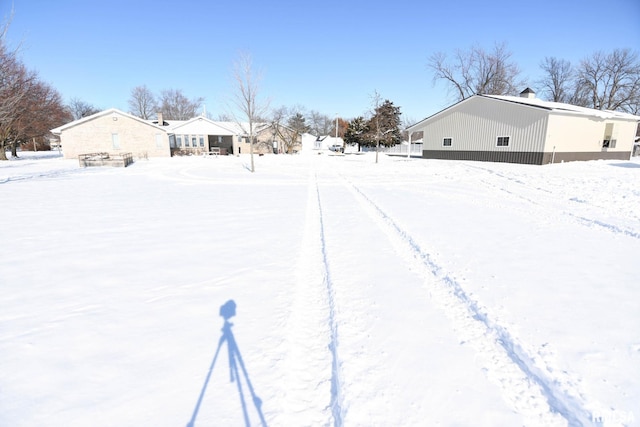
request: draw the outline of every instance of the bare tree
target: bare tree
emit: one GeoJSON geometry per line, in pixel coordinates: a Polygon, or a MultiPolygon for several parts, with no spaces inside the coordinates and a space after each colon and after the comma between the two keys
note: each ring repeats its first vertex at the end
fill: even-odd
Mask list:
{"type": "Polygon", "coordinates": [[[332,127],[329,134],[331,136],[343,138],[349,126],[349,120],[344,119],[339,117],[332,121],[332,127]],[[335,130],[337,125],[337,131],[335,130]]]}
{"type": "Polygon", "coordinates": [[[186,97],[181,90],[168,89],[161,92],[160,101],[160,108],[165,119],[174,120],[187,120],[196,116],[198,111],[204,100],[204,98],[200,97],[191,99],[191,100],[186,97]]]}
{"type": "Polygon", "coordinates": [[[246,52],[242,52],[238,56],[233,65],[232,77],[235,85],[231,100],[232,107],[229,113],[240,126],[249,138],[251,165],[251,172],[255,171],[253,151],[255,136],[256,125],[260,119],[266,115],[269,103],[260,97],[260,85],[262,78],[261,72],[254,69],[252,59],[250,54],[246,52]]]}
{"type": "Polygon", "coordinates": [[[468,51],[457,50],[451,60],[445,53],[439,52],[435,53],[429,58],[428,66],[434,73],[434,83],[444,79],[450,91],[454,91],[456,100],[460,101],[478,93],[483,94],[505,95],[516,94],[523,83],[517,79],[520,73],[519,67],[511,59],[512,53],[507,49],[506,44],[495,44],[493,51],[488,52],[478,46],[474,46],[468,51]]]}
{"type": "Polygon", "coordinates": [[[543,78],[537,82],[541,88],[542,95],[549,101],[565,103],[572,101],[574,90],[574,73],[570,61],[553,57],[546,57],[540,64],[540,66],[544,73],[543,78]]]}
{"type": "Polygon", "coordinates": [[[17,158],[17,148],[18,144],[49,134],[49,129],[62,124],[69,119],[68,114],[62,102],[60,94],[47,84],[39,80],[36,73],[27,69],[17,57],[16,52],[8,49],[5,43],[6,26],[0,32],[0,160],[7,160],[6,151],[10,147],[13,156],[17,158]]]}
{"type": "Polygon", "coordinates": [[[330,135],[331,131],[335,129],[334,124],[334,120],[330,117],[317,111],[313,110],[307,115],[307,119],[310,127],[310,131],[313,135],[317,136],[330,135]]]}
{"type": "Polygon", "coordinates": [[[581,61],[580,65],[577,70],[576,86],[577,90],[577,102],[581,105],[596,109],[625,111],[633,113],[639,111],[640,97],[640,64],[637,53],[627,49],[617,49],[607,54],[600,51],[581,61]]]}
{"type": "MultiPolygon", "coordinates": [[[[402,131],[402,136],[403,140],[408,141],[410,135],[407,129],[418,122],[414,117],[406,116],[401,117],[401,124],[400,124],[402,131]]],[[[414,141],[423,138],[423,131],[414,131],[411,135],[412,141],[414,141]]]]}
{"type": "Polygon", "coordinates": [[[36,77],[28,82],[25,88],[25,95],[15,110],[12,128],[12,156],[17,157],[17,146],[21,144],[28,147],[35,147],[37,142],[45,143],[45,136],[50,135],[50,129],[61,125],[71,120],[70,114],[64,105],[60,93],[51,86],[36,77]]]}
{"type": "Polygon", "coordinates": [[[33,76],[16,57],[14,52],[8,50],[2,39],[0,39],[0,160],[7,160],[6,151],[15,139],[14,126],[16,119],[16,110],[20,109],[20,104],[26,95],[26,88],[33,76]]]}
{"type": "Polygon", "coordinates": [[[148,120],[153,119],[158,111],[158,105],[154,94],[150,91],[146,85],[138,86],[132,89],[129,101],[128,102],[129,107],[132,114],[143,119],[148,120]]]}
{"type": "Polygon", "coordinates": [[[24,106],[24,101],[28,94],[29,87],[36,78],[36,74],[28,70],[21,61],[17,58],[17,50],[13,50],[9,49],[6,43],[6,35],[8,31],[9,22],[0,26],[0,160],[7,160],[6,152],[7,148],[11,148],[14,153],[18,135],[17,136],[16,125],[19,116],[19,112],[24,106]]]}
{"type": "Polygon", "coordinates": [[[81,100],[78,98],[72,98],[67,106],[68,109],[74,120],[76,120],[98,113],[100,109],[89,103],[81,100]]]}
{"type": "Polygon", "coordinates": [[[295,106],[290,108],[283,106],[272,111],[271,125],[273,133],[282,144],[279,148],[285,153],[289,154],[294,153],[295,147],[301,143],[301,135],[309,131],[309,127],[306,123],[306,119],[303,114],[304,108],[300,106],[295,106]]]}

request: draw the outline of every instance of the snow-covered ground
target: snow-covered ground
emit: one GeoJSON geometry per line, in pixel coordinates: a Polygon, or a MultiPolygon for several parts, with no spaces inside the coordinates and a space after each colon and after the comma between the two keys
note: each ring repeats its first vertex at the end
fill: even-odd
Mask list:
{"type": "Polygon", "coordinates": [[[249,157],[144,159],[127,168],[79,168],[76,162],[49,155],[24,153],[23,159],[0,162],[0,426],[238,426],[266,424],[270,426],[628,426],[640,424],[640,161],[595,161],[538,166],[411,159],[373,155],[257,156],[255,173],[248,172],[249,157]],[[236,303],[236,315],[221,306],[231,299],[236,303]],[[230,382],[232,371],[241,381],[230,382]]]}

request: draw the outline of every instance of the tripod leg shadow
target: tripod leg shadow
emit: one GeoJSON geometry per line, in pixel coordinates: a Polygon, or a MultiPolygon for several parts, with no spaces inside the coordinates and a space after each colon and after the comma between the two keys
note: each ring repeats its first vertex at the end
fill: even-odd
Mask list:
{"type": "Polygon", "coordinates": [[[194,427],[196,418],[198,414],[199,410],[214,367],[220,350],[225,339],[224,333],[220,338],[214,357],[210,366],[198,399],[191,418],[189,422],[187,423],[187,427],[194,427]]]}
{"type": "Polygon", "coordinates": [[[220,315],[224,317],[225,321],[216,351],[208,372],[190,421],[187,423],[187,427],[194,427],[197,416],[205,394],[210,378],[223,343],[227,343],[229,359],[230,381],[232,382],[236,381],[246,427],[250,427],[249,411],[247,406],[242,384],[242,378],[239,373],[238,368],[240,364],[243,376],[262,426],[268,427],[262,411],[262,401],[255,393],[231,328],[233,324],[229,322],[229,318],[235,315],[235,302],[231,299],[220,308],[220,315]]]}
{"type": "Polygon", "coordinates": [[[243,373],[245,382],[248,388],[254,405],[262,425],[266,427],[267,425],[262,412],[262,400],[256,395],[246,369],[245,365],[231,329],[232,324],[226,321],[224,329],[227,329],[227,344],[229,348],[230,358],[230,365],[232,372],[232,382],[234,374],[237,383],[244,414],[246,426],[250,427],[246,402],[244,396],[241,383],[241,379],[238,373],[238,363],[243,373]]]}

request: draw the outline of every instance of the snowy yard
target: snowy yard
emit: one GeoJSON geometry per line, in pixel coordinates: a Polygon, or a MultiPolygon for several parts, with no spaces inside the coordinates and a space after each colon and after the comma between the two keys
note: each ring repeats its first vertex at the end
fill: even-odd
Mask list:
{"type": "Polygon", "coordinates": [[[337,156],[256,156],[256,173],[247,172],[248,156],[141,160],[126,168],[78,168],[78,162],[50,155],[24,153],[23,159],[0,162],[0,245],[0,426],[258,426],[262,416],[269,426],[625,426],[640,425],[640,161],[596,161],[537,166],[428,160],[381,156],[377,165],[373,154],[337,156]],[[222,304],[234,300],[238,309],[223,332],[222,304]],[[236,369],[241,381],[231,382],[229,349],[237,349],[236,369]]]}

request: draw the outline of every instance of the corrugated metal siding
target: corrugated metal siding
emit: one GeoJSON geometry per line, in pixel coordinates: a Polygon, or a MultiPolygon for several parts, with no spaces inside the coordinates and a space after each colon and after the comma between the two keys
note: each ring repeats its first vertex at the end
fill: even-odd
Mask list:
{"type": "Polygon", "coordinates": [[[629,160],[632,152],[562,152],[558,153],[542,152],[508,152],[486,151],[460,151],[438,150],[423,150],[423,159],[458,160],[483,161],[490,162],[502,162],[526,164],[538,165],[575,161],[584,161],[601,159],[618,160],[629,160]]]}
{"type": "Polygon", "coordinates": [[[462,151],[458,150],[454,151],[444,150],[423,150],[423,158],[428,159],[455,160],[470,160],[475,161],[498,162],[529,164],[533,164],[537,165],[544,164],[546,158],[545,153],[539,152],[519,152],[507,151],[503,152],[497,151],[462,151]]]}
{"type": "Polygon", "coordinates": [[[425,122],[424,126],[419,130],[424,130],[424,150],[475,151],[522,152],[539,152],[543,151],[548,115],[547,111],[483,97],[474,97],[459,104],[425,122]],[[496,147],[497,136],[510,136],[509,147],[496,147]],[[443,138],[453,138],[451,147],[443,148],[442,143],[443,138]]]}

